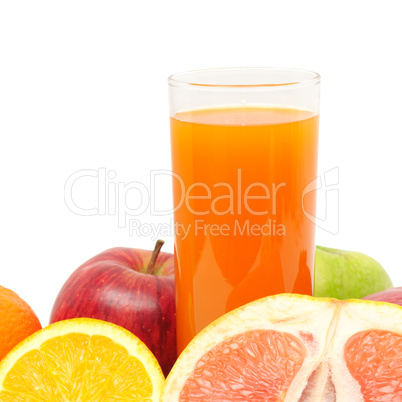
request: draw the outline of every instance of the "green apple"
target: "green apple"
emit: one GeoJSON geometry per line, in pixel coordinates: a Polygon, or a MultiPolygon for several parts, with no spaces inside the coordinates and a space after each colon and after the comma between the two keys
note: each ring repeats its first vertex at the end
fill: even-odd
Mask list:
{"type": "Polygon", "coordinates": [[[362,253],[357,252],[340,250],[317,246],[315,257],[315,271],[314,296],[319,297],[331,297],[339,299],[357,298],[361,298],[367,295],[393,287],[392,281],[383,267],[374,259],[362,253]]]}

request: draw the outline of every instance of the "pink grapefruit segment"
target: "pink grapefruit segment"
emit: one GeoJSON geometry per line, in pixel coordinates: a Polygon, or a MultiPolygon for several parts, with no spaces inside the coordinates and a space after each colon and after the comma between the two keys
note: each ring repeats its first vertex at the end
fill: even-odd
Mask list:
{"type": "Polygon", "coordinates": [[[213,401],[236,401],[241,400],[274,402],[280,400],[302,365],[306,353],[306,349],[302,342],[293,335],[281,332],[269,330],[257,330],[239,334],[220,343],[206,353],[197,363],[193,372],[186,382],[180,394],[180,402],[213,401]]]}
{"type": "Polygon", "coordinates": [[[389,331],[370,330],[357,333],[348,339],[345,345],[344,357],[350,373],[358,381],[365,401],[381,402],[394,401],[402,401],[402,336],[389,331]]]}

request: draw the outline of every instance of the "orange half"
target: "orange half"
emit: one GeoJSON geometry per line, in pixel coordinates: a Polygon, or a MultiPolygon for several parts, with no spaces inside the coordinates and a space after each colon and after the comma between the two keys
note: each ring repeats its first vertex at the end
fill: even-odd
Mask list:
{"type": "Polygon", "coordinates": [[[98,320],[83,318],[78,318],[55,323],[35,333],[14,348],[0,364],[0,402],[10,402],[67,401],[72,402],[159,401],[161,389],[164,379],[162,372],[156,359],[145,345],[130,332],[116,325],[98,320]]]}

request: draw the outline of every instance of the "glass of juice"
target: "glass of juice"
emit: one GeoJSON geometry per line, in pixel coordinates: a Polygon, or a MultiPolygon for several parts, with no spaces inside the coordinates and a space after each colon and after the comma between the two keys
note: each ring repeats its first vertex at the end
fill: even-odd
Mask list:
{"type": "Polygon", "coordinates": [[[291,69],[259,68],[232,68],[204,70],[181,73],[169,77],[169,93],[174,214],[176,298],[178,351],[181,352],[191,339],[206,326],[220,316],[233,309],[259,298],[280,293],[312,294],[315,242],[315,225],[309,218],[315,214],[316,195],[307,185],[316,179],[317,165],[320,76],[313,72],[291,69]]]}

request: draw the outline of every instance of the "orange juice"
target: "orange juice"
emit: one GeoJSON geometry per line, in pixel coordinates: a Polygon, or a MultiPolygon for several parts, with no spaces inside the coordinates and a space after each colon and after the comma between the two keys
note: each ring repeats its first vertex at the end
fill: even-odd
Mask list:
{"type": "Polygon", "coordinates": [[[271,107],[229,107],[177,113],[171,120],[172,169],[174,173],[173,186],[175,218],[176,295],[178,349],[179,353],[196,334],[215,319],[238,306],[268,295],[286,292],[311,294],[314,262],[314,225],[304,213],[304,209],[312,215],[315,211],[315,193],[303,193],[308,183],[316,178],[318,135],[318,116],[307,110],[271,107]]]}

